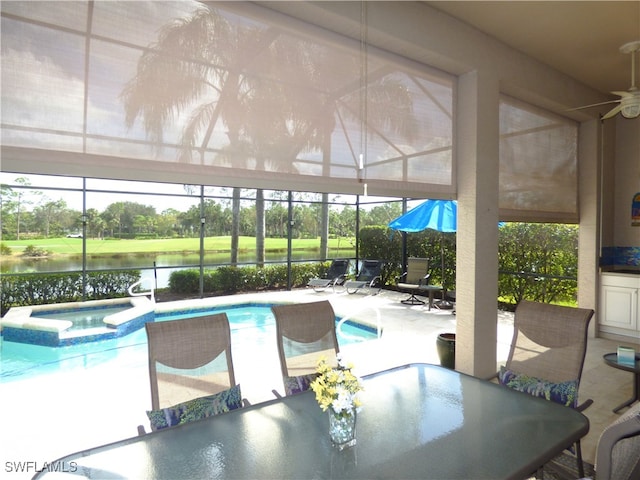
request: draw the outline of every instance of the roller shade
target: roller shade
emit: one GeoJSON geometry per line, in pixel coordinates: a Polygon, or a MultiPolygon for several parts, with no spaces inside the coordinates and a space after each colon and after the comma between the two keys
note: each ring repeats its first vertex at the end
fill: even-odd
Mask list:
{"type": "Polygon", "coordinates": [[[363,183],[379,193],[428,191],[455,192],[453,172],[453,129],[454,77],[368,46],[364,25],[359,42],[266,10],[258,5],[229,3],[114,1],[78,2],[2,2],[2,154],[21,157],[32,173],[64,173],[122,179],[149,179],[187,183],[239,184],[275,188],[297,188],[339,193],[362,193],[363,183]]]}
{"type": "Polygon", "coordinates": [[[578,166],[577,155],[578,127],[575,122],[506,96],[501,96],[500,103],[500,188],[499,203],[502,219],[554,221],[565,222],[576,222],[578,218],[578,166]]]}

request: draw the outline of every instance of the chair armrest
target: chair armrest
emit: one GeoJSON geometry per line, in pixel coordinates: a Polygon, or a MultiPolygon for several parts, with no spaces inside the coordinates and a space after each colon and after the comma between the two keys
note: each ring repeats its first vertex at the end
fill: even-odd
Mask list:
{"type": "Polygon", "coordinates": [[[334,279],[332,282],[332,284],[333,286],[338,285],[342,285],[347,279],[347,274],[342,274],[334,279]]]}
{"type": "Polygon", "coordinates": [[[406,279],[408,272],[405,272],[398,276],[396,276],[395,280],[396,284],[399,283],[403,283],[404,279],[406,279]]]}
{"type": "Polygon", "coordinates": [[[272,388],[272,392],[276,398],[280,399],[284,398],[283,397],[277,390],[273,389],[272,388]]]}
{"type": "Polygon", "coordinates": [[[585,410],[594,403],[592,399],[587,399],[582,403],[576,406],[575,409],[576,410],[580,412],[584,411],[585,410]]]}

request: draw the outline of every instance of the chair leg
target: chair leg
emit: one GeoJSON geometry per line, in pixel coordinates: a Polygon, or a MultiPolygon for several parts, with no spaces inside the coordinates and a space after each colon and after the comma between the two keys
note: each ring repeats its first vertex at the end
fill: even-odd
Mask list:
{"type": "Polygon", "coordinates": [[[581,445],[579,439],[576,443],[576,457],[577,465],[579,476],[580,478],[584,478],[584,467],[581,450],[581,445]]]}
{"type": "Polygon", "coordinates": [[[401,303],[411,305],[423,305],[426,303],[420,299],[417,298],[414,293],[411,293],[409,297],[403,300],[401,300],[401,303]]]}

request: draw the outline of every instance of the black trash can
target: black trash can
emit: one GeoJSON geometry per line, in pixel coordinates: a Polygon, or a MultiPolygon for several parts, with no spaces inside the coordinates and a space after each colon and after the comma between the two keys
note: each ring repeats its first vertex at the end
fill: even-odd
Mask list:
{"type": "Polygon", "coordinates": [[[443,333],[438,335],[437,340],[437,350],[441,366],[451,369],[455,369],[455,345],[456,337],[455,333],[443,333]]]}

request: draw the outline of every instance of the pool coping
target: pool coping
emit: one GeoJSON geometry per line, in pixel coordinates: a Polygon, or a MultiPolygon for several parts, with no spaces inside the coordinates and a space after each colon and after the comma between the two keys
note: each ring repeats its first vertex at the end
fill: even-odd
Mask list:
{"type": "MultiPolygon", "coordinates": [[[[156,318],[162,318],[163,316],[176,315],[201,312],[206,309],[214,309],[245,306],[267,306],[287,304],[302,303],[299,298],[295,300],[287,301],[259,298],[252,298],[259,294],[250,293],[231,296],[211,297],[196,299],[179,300],[165,303],[157,303],[155,311],[156,318]]],[[[346,318],[344,322],[354,324],[382,336],[382,328],[376,323],[363,318],[357,318],[345,315],[341,315],[337,310],[335,313],[338,320],[346,318]]],[[[317,298],[309,301],[317,301],[317,298]]]]}
{"type": "Polygon", "coordinates": [[[66,346],[120,337],[124,336],[140,328],[148,321],[153,320],[156,304],[146,297],[136,296],[112,299],[96,300],[81,302],[71,302],[20,307],[12,307],[5,316],[0,319],[0,326],[4,341],[45,346],[66,346]],[[69,331],[73,324],[70,320],[53,319],[44,317],[33,317],[32,314],[40,312],[58,312],[76,310],[86,307],[116,306],[130,304],[131,308],[105,316],[103,320],[104,326],[87,329],[80,331],[69,331]]]}
{"type": "MultiPolygon", "coordinates": [[[[52,347],[59,347],[123,337],[143,327],[146,322],[172,315],[198,314],[210,309],[236,308],[247,306],[271,306],[275,304],[300,303],[293,300],[291,302],[252,298],[253,294],[246,294],[229,297],[215,297],[181,300],[163,303],[156,303],[145,296],[139,296],[81,302],[72,302],[19,307],[12,307],[0,321],[0,328],[4,341],[52,347]],[[33,312],[75,310],[85,306],[113,306],[127,303],[131,305],[129,309],[106,316],[103,321],[106,326],[73,331],[69,330],[73,323],[68,320],[48,319],[44,317],[32,317],[33,312]]],[[[346,323],[360,327],[380,337],[382,332],[378,325],[365,319],[340,315],[336,312],[337,324],[346,323]]]]}

